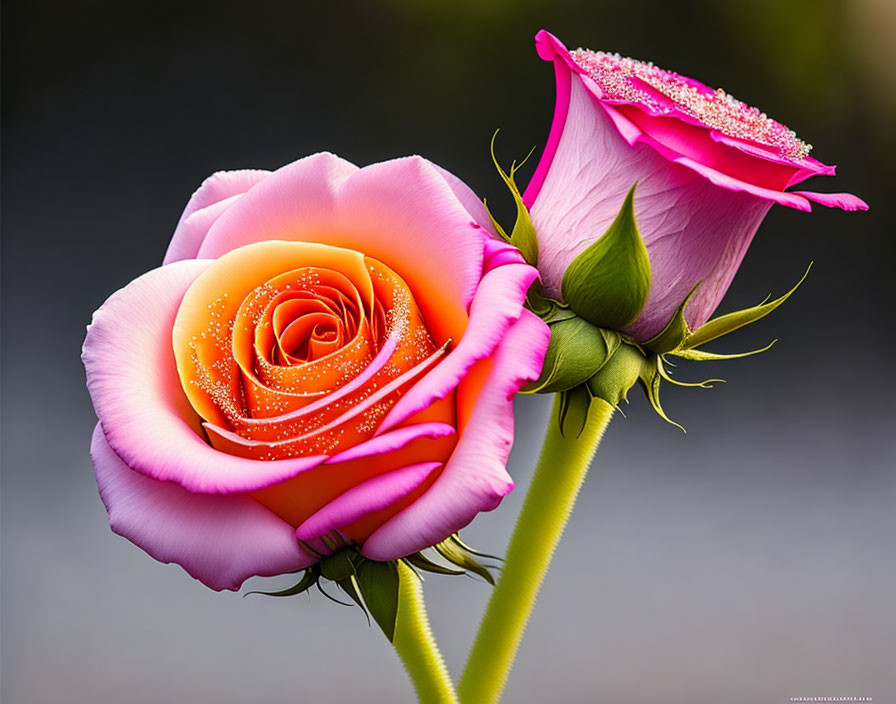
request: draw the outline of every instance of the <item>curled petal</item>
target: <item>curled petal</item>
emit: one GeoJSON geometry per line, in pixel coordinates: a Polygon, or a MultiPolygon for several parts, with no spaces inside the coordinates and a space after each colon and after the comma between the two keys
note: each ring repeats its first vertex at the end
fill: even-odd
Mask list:
{"type": "Polygon", "coordinates": [[[301,569],[315,562],[317,558],[299,545],[293,528],[250,497],[243,495],[225,496],[194,494],[173,483],[157,481],[132,470],[110,446],[98,424],[93,435],[91,453],[100,494],[108,512],[112,530],[134,543],[161,562],[179,564],[192,576],[215,590],[237,590],[244,580],[252,576],[272,576],[301,569]]]}
{"type": "Polygon", "coordinates": [[[513,439],[512,398],[526,382],[538,378],[550,335],[547,326],[531,312],[525,311],[507,333],[493,356],[480,362],[463,383],[471,385],[458,391],[475,400],[468,423],[447,465],[429,489],[409,506],[378,528],[364,543],[361,553],[374,560],[395,559],[436,544],[466,525],[480,512],[494,509],[513,486],[506,465],[513,439]]]}
{"type": "Polygon", "coordinates": [[[219,452],[208,445],[197,415],[184,394],[177,371],[171,338],[175,316],[186,289],[212,263],[206,260],[187,260],[151,270],[111,296],[95,314],[84,344],[82,356],[87,374],[87,385],[98,417],[109,444],[129,467],[157,480],[175,482],[194,493],[228,493],[253,491],[286,480],[323,462],[326,455],[265,462],[244,459],[219,452]]]}
{"type": "Polygon", "coordinates": [[[500,266],[487,272],[483,277],[470,309],[470,319],[466,331],[454,350],[436,367],[408,391],[395,405],[385,417],[377,432],[381,433],[397,426],[438,399],[443,398],[456,387],[477,361],[488,358],[520,316],[527,291],[537,275],[536,269],[522,263],[513,263],[500,266]]]}
{"type": "Polygon", "coordinates": [[[377,436],[340,453],[327,460],[327,464],[336,464],[389,453],[402,448],[412,441],[420,437],[437,438],[453,435],[457,432],[454,427],[445,423],[435,421],[408,425],[377,436]]]}

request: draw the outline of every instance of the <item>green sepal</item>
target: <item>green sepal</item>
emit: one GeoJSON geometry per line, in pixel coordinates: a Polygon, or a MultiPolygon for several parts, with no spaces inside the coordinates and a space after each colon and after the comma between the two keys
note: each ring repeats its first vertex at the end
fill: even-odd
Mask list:
{"type": "Polygon", "coordinates": [[[558,420],[560,432],[563,437],[578,438],[585,428],[592,399],[592,395],[585,384],[561,392],[558,420]]]}
{"type": "Polygon", "coordinates": [[[652,370],[645,369],[640,378],[641,384],[645,391],[649,401],[655,412],[665,421],[677,427],[686,433],[686,429],[678,423],[671,420],[665,412],[660,401],[660,388],[663,376],[660,372],[661,359],[658,356],[655,360],[652,370]]]}
{"type": "Polygon", "coordinates": [[[467,548],[459,541],[453,540],[449,538],[433,546],[433,548],[441,557],[465,571],[475,573],[487,581],[491,586],[495,584],[494,578],[489,570],[489,566],[481,564],[467,548]]]}
{"type": "Polygon", "coordinates": [[[791,296],[804,281],[811,270],[811,262],[805,273],[795,286],[781,297],[750,308],[727,314],[706,323],[687,337],[680,346],[684,349],[692,349],[758,320],[772,312],[791,296]]]}
{"type": "Polygon", "coordinates": [[[596,327],[582,318],[573,315],[569,318],[557,320],[549,325],[551,336],[539,379],[523,388],[526,393],[551,393],[565,391],[583,384],[600,371],[617,349],[620,343],[620,335],[614,331],[596,327]]]}
{"type": "Polygon", "coordinates": [[[284,597],[297,595],[305,592],[317,583],[321,574],[319,565],[314,565],[305,569],[302,579],[296,584],[283,590],[272,592],[267,592],[258,590],[246,592],[244,596],[255,594],[274,597],[284,597]]]}
{"type": "Polygon", "coordinates": [[[655,336],[641,345],[647,349],[657,354],[662,354],[676,349],[691,333],[684,316],[685,308],[702,282],[702,280],[696,283],[678,307],[663,330],[655,336]]]}
{"type": "MultiPolygon", "coordinates": [[[[253,591],[246,594],[259,594],[278,597],[292,596],[305,592],[314,585],[327,599],[344,606],[351,606],[351,603],[338,600],[324,589],[324,581],[331,581],[357,605],[361,608],[370,623],[371,616],[390,641],[394,640],[399,598],[400,581],[397,560],[382,562],[368,559],[361,554],[357,545],[349,545],[330,555],[325,555],[315,552],[320,558],[320,562],[305,569],[302,579],[295,585],[283,590],[274,592],[253,591]]],[[[494,579],[489,571],[494,566],[481,564],[475,556],[497,560],[501,559],[477,551],[464,544],[457,535],[453,534],[447,539],[431,548],[458,570],[432,561],[420,551],[401,559],[410,567],[436,573],[456,575],[474,572],[494,586],[494,579]]],[[[333,543],[335,538],[331,536],[327,542],[333,543]]]]}
{"type": "Polygon", "coordinates": [[[478,551],[464,543],[459,537],[459,534],[453,533],[448,539],[456,544],[461,548],[472,555],[483,558],[500,562],[504,560],[501,557],[478,551]]]}
{"type": "MultiPolygon", "coordinates": [[[[350,607],[353,605],[350,603],[344,602],[337,599],[330,594],[323,588],[323,584],[319,580],[316,584],[317,589],[324,597],[333,602],[337,604],[343,606],[350,607]]],[[[368,618],[368,626],[369,624],[369,616],[368,618]]]]}
{"type": "Polygon", "coordinates": [[[365,560],[357,567],[357,573],[353,578],[353,585],[357,590],[363,600],[363,604],[389,640],[393,642],[399,599],[399,578],[397,565],[396,561],[384,562],[365,560]]]}
{"type": "Polygon", "coordinates": [[[577,314],[599,327],[621,330],[635,321],[644,306],[650,289],[651,273],[649,258],[635,221],[633,205],[634,185],[628,193],[616,218],[605,233],[572,261],[563,276],[561,288],[563,298],[577,314]]]}
{"type": "Polygon", "coordinates": [[[622,343],[599,372],[588,380],[587,387],[592,396],[603,400],[612,406],[616,406],[627,399],[628,392],[645,372],[648,361],[643,351],[637,346],[627,343],[622,343]]]}
{"type": "Polygon", "coordinates": [[[338,581],[349,578],[357,573],[357,564],[364,559],[354,548],[347,548],[328,556],[324,557],[319,563],[322,576],[332,581],[338,581]]]}
{"type": "Polygon", "coordinates": [[[403,558],[411,566],[419,570],[438,574],[453,575],[460,575],[465,573],[465,570],[459,569],[454,569],[440,564],[431,560],[422,552],[418,552],[403,558]]]}
{"type": "Polygon", "coordinates": [[[490,218],[501,236],[515,246],[520,251],[527,263],[533,266],[537,266],[538,250],[538,244],[534,226],[528,210],[523,201],[522,196],[515,182],[515,174],[529,158],[534,150],[530,151],[529,155],[518,164],[514,161],[511,166],[509,173],[505,172],[498,162],[495,154],[494,145],[498,132],[496,131],[492,138],[491,145],[491,156],[494,164],[511,193],[516,205],[517,215],[514,227],[509,237],[501,227],[489,213],[490,218]]]}
{"type": "Polygon", "coordinates": [[[541,290],[540,282],[536,281],[530,287],[527,293],[526,302],[527,306],[547,324],[549,324],[576,317],[575,312],[570,309],[568,305],[551,298],[544,296],[541,290]]]}
{"type": "Polygon", "coordinates": [[[657,362],[657,370],[661,378],[666,381],[680,387],[693,388],[701,388],[708,389],[713,388],[713,383],[725,383],[725,380],[716,378],[708,379],[701,382],[684,382],[673,378],[669,372],[665,368],[665,364],[668,363],[672,366],[676,366],[668,362],[663,356],[659,356],[657,362]]]}
{"type": "Polygon", "coordinates": [[[674,351],[675,355],[684,359],[692,361],[710,361],[725,360],[741,358],[759,354],[768,350],[777,342],[777,338],[766,346],[762,348],[741,353],[732,353],[728,354],[722,353],[713,353],[695,349],[685,349],[674,351]]]}

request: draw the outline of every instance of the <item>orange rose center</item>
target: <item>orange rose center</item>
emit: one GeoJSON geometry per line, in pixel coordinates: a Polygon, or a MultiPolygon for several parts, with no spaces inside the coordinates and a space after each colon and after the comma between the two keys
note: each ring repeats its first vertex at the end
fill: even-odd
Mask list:
{"type": "Polygon", "coordinates": [[[174,349],[183,389],[203,422],[210,443],[218,450],[252,459],[273,460],[322,454],[331,455],[371,438],[382,419],[402,394],[443,356],[448,342],[437,348],[408,287],[398,275],[382,263],[354,251],[318,244],[270,241],[239,248],[216,261],[193,283],[183,300],[174,325],[174,349]]]}

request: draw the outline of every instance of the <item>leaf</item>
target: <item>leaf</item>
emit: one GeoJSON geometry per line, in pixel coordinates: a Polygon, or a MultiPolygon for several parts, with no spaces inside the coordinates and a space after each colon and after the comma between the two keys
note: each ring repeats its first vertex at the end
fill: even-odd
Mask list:
{"type": "Polygon", "coordinates": [[[355,578],[355,585],[363,599],[367,609],[389,640],[393,642],[399,598],[399,579],[397,563],[395,561],[381,562],[365,559],[359,566],[355,578]]]}
{"type": "Polygon", "coordinates": [[[684,359],[694,361],[709,361],[733,359],[746,357],[758,354],[768,350],[777,342],[777,338],[763,348],[758,349],[741,353],[728,354],[707,352],[702,350],[694,349],[686,349],[675,351],[673,354],[684,359]]]}
{"type": "Polygon", "coordinates": [[[550,325],[551,338],[544,360],[541,377],[524,388],[526,393],[551,393],[565,391],[585,383],[605,365],[619,343],[619,337],[617,333],[600,329],[583,319],[575,315],[571,318],[559,320],[550,325]]]}
{"type": "Polygon", "coordinates": [[[561,392],[560,407],[558,419],[561,436],[565,437],[578,438],[584,429],[586,424],[592,398],[587,386],[582,385],[577,387],[561,392]]]}
{"type": "Polygon", "coordinates": [[[644,347],[657,354],[662,354],[676,349],[691,333],[684,316],[684,309],[702,282],[702,280],[696,283],[678,307],[663,330],[655,336],[643,344],[644,347]]]}
{"type": "Polygon", "coordinates": [[[706,323],[686,338],[682,344],[682,348],[689,349],[694,348],[756,321],[769,314],[778,307],[792,295],[807,277],[812,267],[811,262],[805,273],[793,288],[782,296],[774,300],[746,309],[727,314],[706,323]]]}
{"type": "MultiPolygon", "coordinates": [[[[534,148],[518,166],[515,161],[511,166],[509,174],[505,172],[499,164],[495,155],[494,146],[498,131],[492,136],[491,147],[491,154],[493,162],[503,180],[511,192],[517,207],[517,218],[508,241],[519,249],[527,263],[536,267],[538,255],[538,244],[535,229],[514,178],[516,173],[522,166],[532,153],[534,148]]],[[[498,226],[500,233],[507,239],[506,233],[498,226]]]]}
{"type": "Polygon", "coordinates": [[[634,185],[628,193],[616,218],[604,234],[574,259],[564,274],[561,287],[563,298],[576,313],[599,327],[621,330],[635,321],[642,309],[649,293],[651,278],[649,257],[636,225],[633,207],[634,185]]]}

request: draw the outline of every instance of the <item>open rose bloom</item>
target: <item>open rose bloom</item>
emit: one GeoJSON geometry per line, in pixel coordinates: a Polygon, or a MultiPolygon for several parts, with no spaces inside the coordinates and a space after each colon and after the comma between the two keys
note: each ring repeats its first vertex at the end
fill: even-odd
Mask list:
{"type": "Polygon", "coordinates": [[[213,589],[236,589],[247,577],[297,571],[345,544],[356,544],[372,560],[396,559],[444,540],[482,511],[492,510],[512,487],[505,465],[513,438],[511,399],[525,382],[538,377],[549,334],[545,324],[521,307],[536,273],[513,248],[494,238],[484,206],[461,181],[421,158],[400,159],[359,168],[330,154],[317,154],[274,171],[221,172],[208,179],[188,203],[162,265],[112,295],[93,317],[83,350],[88,386],[99,420],[91,446],[97,480],[113,529],[163,562],[175,562],[213,589]]]}
{"type": "Polygon", "coordinates": [[[568,51],[557,38],[542,30],[535,39],[540,57],[554,63],[557,86],[556,110],[546,149],[523,196],[538,235],[538,266],[547,295],[560,300],[563,275],[570,263],[604,233],[617,214],[628,190],[636,184],[634,210],[638,228],[648,251],[652,275],[651,288],[642,312],[627,331],[639,340],[648,340],[662,329],[695,284],[702,282],[684,312],[691,331],[706,322],[726,292],[762,219],[774,203],[809,211],[811,202],[851,210],[868,208],[859,198],[849,195],[786,190],[810,177],[833,174],[835,169],[808,156],[810,147],[765,114],[695,80],[634,60],[587,50],[568,51]]]}

